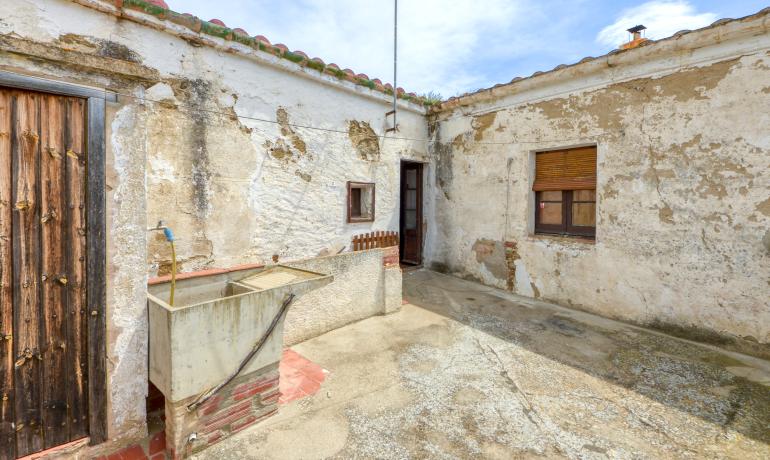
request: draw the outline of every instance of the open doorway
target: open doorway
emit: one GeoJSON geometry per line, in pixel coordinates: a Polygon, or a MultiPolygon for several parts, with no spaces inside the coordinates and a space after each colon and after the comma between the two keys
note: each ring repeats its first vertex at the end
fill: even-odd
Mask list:
{"type": "Polygon", "coordinates": [[[422,264],[422,244],[423,236],[422,232],[423,184],[423,163],[401,161],[401,192],[400,215],[400,260],[401,264],[416,265],[422,264]]]}

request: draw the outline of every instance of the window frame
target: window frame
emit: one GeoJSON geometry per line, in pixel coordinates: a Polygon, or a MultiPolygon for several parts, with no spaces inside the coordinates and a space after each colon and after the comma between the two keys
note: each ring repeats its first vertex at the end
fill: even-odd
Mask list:
{"type": "MultiPolygon", "coordinates": [[[[357,223],[374,222],[375,219],[376,191],[375,183],[371,182],[363,182],[347,181],[347,223],[357,223]],[[353,202],[352,198],[353,194],[351,190],[356,189],[365,189],[367,188],[371,188],[371,212],[369,216],[353,216],[353,202]]],[[[365,197],[363,190],[359,193],[360,197],[359,201],[365,197]]],[[[363,205],[359,207],[363,210],[363,205]]]]}
{"type": "MultiPolygon", "coordinates": [[[[562,193],[562,224],[542,224],[540,220],[541,218],[540,208],[541,198],[543,191],[539,191],[535,192],[535,234],[553,234],[567,236],[572,236],[595,239],[596,227],[595,223],[593,227],[585,226],[578,226],[572,225],[572,205],[574,202],[581,203],[591,203],[588,201],[575,201],[573,195],[576,190],[560,190],[562,193]]],[[[545,202],[557,202],[552,200],[545,200],[545,202]]],[[[596,204],[596,198],[592,203],[596,204]]]]}

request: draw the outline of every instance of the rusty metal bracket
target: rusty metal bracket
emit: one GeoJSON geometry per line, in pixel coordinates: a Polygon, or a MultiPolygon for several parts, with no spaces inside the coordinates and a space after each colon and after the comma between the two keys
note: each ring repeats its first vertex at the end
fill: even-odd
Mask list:
{"type": "Polygon", "coordinates": [[[49,221],[49,220],[56,219],[57,215],[56,211],[55,210],[51,210],[41,217],[41,223],[45,223],[49,221]]]}
{"type": "Polygon", "coordinates": [[[21,211],[25,210],[31,207],[31,203],[27,200],[23,200],[15,203],[15,206],[14,206],[16,210],[21,211]]]}
{"type": "Polygon", "coordinates": [[[34,359],[41,361],[43,360],[42,356],[39,351],[33,351],[28,348],[27,347],[17,359],[14,364],[14,368],[18,368],[25,364],[28,361],[34,359]]]}
{"type": "Polygon", "coordinates": [[[57,152],[55,148],[51,147],[46,147],[46,150],[47,152],[52,158],[57,159],[61,159],[61,154],[58,152],[57,152]]]}

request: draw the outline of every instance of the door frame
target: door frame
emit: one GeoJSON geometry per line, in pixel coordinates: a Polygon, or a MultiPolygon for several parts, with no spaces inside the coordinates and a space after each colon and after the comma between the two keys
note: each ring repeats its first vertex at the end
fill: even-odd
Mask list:
{"type": "MultiPolygon", "coordinates": [[[[423,212],[424,206],[423,199],[425,163],[418,161],[406,160],[402,159],[400,162],[400,187],[399,210],[399,262],[404,261],[405,241],[406,236],[404,228],[404,205],[406,184],[405,175],[405,166],[410,165],[417,165],[419,168],[419,178],[417,186],[417,229],[419,245],[419,261],[414,265],[418,266],[422,265],[423,259],[423,245],[424,241],[423,226],[423,212]]],[[[411,264],[415,263],[410,261],[411,264]]]]}
{"type": "Polygon", "coordinates": [[[89,438],[92,445],[107,441],[107,383],[106,360],[106,285],[105,270],[106,266],[105,175],[106,142],[105,135],[105,110],[107,101],[117,102],[116,94],[105,90],[93,88],[0,70],[0,86],[9,88],[82,98],[87,100],[85,141],[87,150],[86,177],[86,235],[88,240],[86,252],[86,303],[88,319],[88,384],[89,438]]]}

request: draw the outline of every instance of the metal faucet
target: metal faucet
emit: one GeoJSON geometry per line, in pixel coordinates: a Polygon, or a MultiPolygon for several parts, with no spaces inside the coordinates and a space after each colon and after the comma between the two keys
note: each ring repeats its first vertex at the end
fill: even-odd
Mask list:
{"type": "Polygon", "coordinates": [[[173,307],[174,305],[174,298],[176,279],[177,264],[173,233],[169,227],[165,226],[163,220],[159,220],[157,226],[153,228],[147,228],[147,231],[163,231],[165,238],[169,242],[172,256],[171,279],[171,283],[169,305],[173,307]]]}

